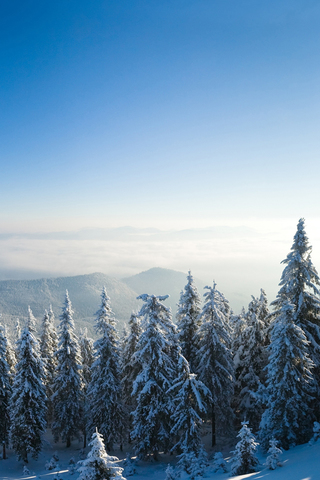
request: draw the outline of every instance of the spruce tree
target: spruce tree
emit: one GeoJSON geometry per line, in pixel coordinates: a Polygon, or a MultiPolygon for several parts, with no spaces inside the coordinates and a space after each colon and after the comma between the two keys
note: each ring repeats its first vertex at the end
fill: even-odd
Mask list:
{"type": "Polygon", "coordinates": [[[28,463],[28,454],[30,453],[36,459],[42,447],[42,437],[44,433],[46,424],[46,402],[45,387],[43,382],[44,374],[43,363],[39,353],[39,347],[38,342],[33,333],[29,328],[31,322],[27,321],[27,324],[21,335],[21,338],[18,343],[19,351],[18,356],[19,360],[16,366],[16,374],[13,385],[10,403],[10,441],[19,458],[28,463]]]}
{"type": "Polygon", "coordinates": [[[179,456],[178,466],[189,474],[194,467],[196,458],[198,464],[199,472],[203,471],[206,461],[206,453],[203,445],[201,441],[201,429],[206,412],[207,414],[208,405],[211,401],[211,396],[209,390],[201,381],[197,380],[197,376],[191,373],[187,360],[180,354],[178,369],[178,375],[169,391],[174,394],[173,401],[173,412],[172,416],[173,426],[170,433],[176,435],[179,439],[171,450],[177,450],[182,452],[179,456]]]}
{"type": "Polygon", "coordinates": [[[87,336],[87,327],[80,334],[79,339],[79,343],[82,362],[82,373],[84,382],[83,391],[84,404],[83,411],[84,412],[81,424],[81,429],[83,433],[84,440],[83,444],[83,448],[87,447],[86,446],[87,438],[88,410],[85,406],[87,402],[87,393],[88,387],[91,381],[91,377],[92,367],[94,360],[94,343],[93,339],[87,336]]]}
{"type": "Polygon", "coordinates": [[[199,316],[201,311],[200,306],[201,302],[199,294],[190,271],[189,270],[187,280],[189,280],[181,293],[176,316],[177,322],[178,337],[182,350],[182,354],[188,361],[192,372],[195,367],[197,352],[197,346],[196,344],[197,334],[200,324],[199,316]]]}
{"type": "Polygon", "coordinates": [[[317,272],[311,260],[311,252],[312,248],[309,244],[308,238],[305,231],[305,221],[302,217],[298,223],[291,250],[286,259],[281,262],[285,265],[280,282],[280,287],[276,300],[270,304],[276,308],[272,315],[275,318],[281,314],[282,305],[288,302],[293,305],[295,314],[295,322],[301,327],[305,334],[309,343],[308,347],[310,356],[314,363],[315,367],[313,372],[317,389],[317,400],[315,406],[318,421],[320,418],[320,410],[319,406],[320,392],[320,307],[319,292],[320,280],[317,272]]]}
{"type": "Polygon", "coordinates": [[[249,421],[253,431],[257,433],[263,411],[262,403],[259,399],[258,391],[264,386],[265,376],[264,370],[267,364],[266,331],[266,307],[263,295],[262,300],[252,297],[246,316],[246,326],[241,332],[238,344],[238,349],[234,354],[235,374],[236,378],[235,389],[235,410],[238,419],[249,421]]]}
{"type": "Polygon", "coordinates": [[[53,322],[54,320],[54,316],[50,305],[50,312],[49,314],[46,309],[44,315],[42,322],[40,340],[40,349],[45,369],[45,381],[47,400],[47,408],[48,422],[51,422],[53,413],[53,407],[51,398],[53,394],[53,387],[57,363],[56,352],[58,348],[58,336],[53,322]]]}
{"type": "Polygon", "coordinates": [[[308,353],[308,342],[303,331],[295,322],[296,314],[294,306],[283,302],[280,313],[272,326],[269,363],[267,369],[267,385],[268,399],[267,408],[262,417],[260,429],[260,437],[262,446],[266,452],[272,437],[276,438],[285,450],[294,445],[306,442],[310,436],[312,425],[310,407],[313,391],[312,372],[313,364],[308,353]]]}
{"type": "Polygon", "coordinates": [[[116,464],[119,458],[109,456],[106,452],[102,435],[97,431],[92,435],[92,439],[89,445],[91,449],[87,456],[87,458],[78,462],[79,467],[78,471],[80,475],[77,480],[126,480],[122,475],[123,469],[116,464]]]}
{"type": "Polygon", "coordinates": [[[81,332],[79,338],[79,343],[82,361],[82,371],[83,377],[85,384],[85,392],[91,380],[91,371],[92,365],[94,361],[94,342],[92,338],[88,337],[87,328],[83,328],[85,329],[81,332]]]}
{"type": "Polygon", "coordinates": [[[170,407],[168,391],[171,385],[174,369],[172,358],[172,344],[170,343],[172,331],[171,326],[171,312],[162,302],[169,296],[155,296],[145,294],[137,297],[145,302],[139,314],[144,317],[144,330],[139,339],[135,356],[136,361],[142,366],[133,386],[133,392],[137,406],[133,414],[133,429],[131,433],[131,437],[135,444],[136,454],[140,457],[145,457],[151,453],[156,460],[160,450],[169,448],[170,440],[170,407]]]}
{"type": "Polygon", "coordinates": [[[256,456],[256,451],[258,444],[254,436],[251,432],[251,430],[248,426],[248,422],[244,421],[240,430],[238,436],[240,440],[237,444],[235,449],[233,452],[231,474],[234,475],[242,475],[254,472],[256,471],[256,467],[259,463],[259,462],[256,456]]]}
{"type": "Polygon", "coordinates": [[[91,381],[88,387],[87,393],[88,405],[89,409],[88,416],[88,432],[92,431],[96,426],[105,439],[107,450],[111,450],[114,443],[119,442],[121,449],[125,430],[125,414],[122,402],[122,389],[121,380],[120,357],[117,332],[116,333],[114,316],[110,304],[110,300],[104,287],[101,296],[101,307],[96,313],[96,331],[102,335],[95,343],[95,360],[92,366],[91,381]]]}
{"type": "Polygon", "coordinates": [[[80,349],[74,326],[72,307],[67,290],[60,320],[58,349],[56,354],[57,358],[57,365],[55,379],[53,387],[54,392],[52,399],[54,409],[53,416],[52,432],[56,441],[60,438],[65,441],[68,448],[71,444],[72,437],[79,437],[83,412],[83,384],[80,349]]]}
{"type": "Polygon", "coordinates": [[[11,387],[10,376],[10,371],[9,366],[6,359],[7,353],[7,340],[5,334],[4,328],[0,323],[0,441],[3,446],[3,459],[7,458],[6,457],[5,447],[7,443],[8,439],[9,425],[9,402],[12,391],[11,387]]]}
{"type": "Polygon", "coordinates": [[[132,313],[129,322],[130,333],[123,341],[122,360],[122,373],[123,395],[125,405],[129,407],[133,406],[134,399],[132,395],[133,384],[138,374],[141,369],[141,365],[136,360],[135,354],[137,349],[137,345],[142,332],[141,321],[137,314],[132,313]]]}
{"type": "Polygon", "coordinates": [[[219,430],[230,433],[232,429],[233,415],[230,405],[233,393],[234,369],[231,353],[229,347],[231,343],[227,319],[221,308],[221,297],[214,282],[213,287],[204,287],[209,291],[204,294],[205,300],[201,316],[202,320],[202,324],[199,330],[199,347],[197,367],[197,371],[199,378],[209,389],[212,397],[211,410],[212,434],[212,447],[216,442],[216,422],[219,430]]]}
{"type": "Polygon", "coordinates": [[[5,335],[7,345],[6,346],[6,360],[8,364],[9,368],[10,380],[12,386],[13,382],[15,374],[15,368],[17,361],[17,356],[18,354],[17,349],[12,346],[6,325],[4,325],[4,337],[5,335]]]}

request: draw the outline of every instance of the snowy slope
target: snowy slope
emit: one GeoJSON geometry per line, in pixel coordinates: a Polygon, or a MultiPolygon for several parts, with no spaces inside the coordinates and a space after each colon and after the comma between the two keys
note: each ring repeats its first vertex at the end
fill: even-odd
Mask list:
{"type": "MultiPolygon", "coordinates": [[[[75,440],[69,450],[64,445],[47,442],[43,451],[37,461],[30,459],[28,466],[31,475],[22,475],[23,463],[17,461],[13,452],[8,450],[8,460],[0,460],[0,480],[32,480],[30,479],[54,480],[56,476],[57,470],[53,471],[46,471],[44,467],[46,461],[50,459],[53,453],[57,450],[59,457],[59,475],[62,480],[77,480],[78,473],[71,475],[69,471],[69,461],[72,456],[76,461],[79,460],[79,456],[82,445],[75,440]]],[[[236,480],[247,478],[254,480],[316,480],[320,479],[320,442],[312,446],[307,444],[296,447],[288,451],[283,453],[281,460],[284,464],[284,466],[273,471],[267,470],[262,464],[256,473],[246,475],[231,477],[236,480]]],[[[155,463],[139,462],[136,468],[137,472],[133,477],[127,477],[133,480],[165,480],[165,470],[169,462],[175,465],[175,457],[168,455],[163,455],[160,461],[155,463]]],[[[221,480],[225,480],[230,478],[230,473],[214,473],[209,465],[204,479],[221,480]]],[[[122,453],[117,450],[111,453],[123,459],[125,456],[125,452],[122,453]]],[[[265,461],[265,456],[260,455],[261,464],[265,461]]],[[[189,477],[185,477],[181,480],[185,480],[189,477]]],[[[47,439],[52,441],[51,437],[47,439]]]]}

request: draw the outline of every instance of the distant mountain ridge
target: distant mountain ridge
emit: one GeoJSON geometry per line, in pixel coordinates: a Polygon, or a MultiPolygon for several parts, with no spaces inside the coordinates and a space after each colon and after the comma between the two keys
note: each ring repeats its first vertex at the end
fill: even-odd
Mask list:
{"type": "MultiPolygon", "coordinates": [[[[103,286],[107,289],[112,309],[114,311],[119,332],[128,321],[132,312],[140,308],[142,302],[137,300],[137,296],[144,293],[159,295],[170,294],[165,304],[171,307],[174,315],[181,291],[187,282],[187,273],[156,267],[133,276],[119,280],[101,273],[64,277],[27,280],[6,280],[0,281],[0,311],[3,320],[11,329],[15,324],[18,317],[22,326],[27,316],[27,309],[29,304],[39,324],[45,311],[51,303],[57,322],[64,302],[66,289],[68,290],[74,312],[74,318],[77,329],[87,327],[90,335],[94,336],[94,315],[100,305],[100,297],[103,286]]],[[[194,279],[201,295],[203,283],[194,279]]]]}
{"type": "MultiPolygon", "coordinates": [[[[187,272],[185,273],[169,269],[155,267],[148,270],[127,278],[123,278],[122,281],[128,285],[133,290],[142,293],[157,295],[164,295],[169,294],[170,296],[165,302],[166,305],[171,307],[174,316],[177,309],[177,304],[180,298],[180,294],[187,282],[187,272]]],[[[198,289],[201,298],[202,296],[202,292],[205,285],[200,279],[194,279],[194,282],[198,289]]]]}
{"type": "Polygon", "coordinates": [[[51,303],[55,315],[57,319],[61,313],[61,307],[63,306],[66,290],[68,290],[74,312],[74,319],[77,328],[87,327],[91,335],[94,333],[94,315],[100,305],[100,294],[104,285],[111,300],[111,305],[120,328],[130,317],[131,312],[139,307],[139,303],[136,299],[137,295],[131,288],[121,281],[101,273],[94,273],[85,275],[32,280],[12,280],[0,281],[0,311],[5,322],[9,325],[15,324],[17,316],[23,322],[27,315],[27,308],[29,304],[39,322],[45,311],[51,303]]]}

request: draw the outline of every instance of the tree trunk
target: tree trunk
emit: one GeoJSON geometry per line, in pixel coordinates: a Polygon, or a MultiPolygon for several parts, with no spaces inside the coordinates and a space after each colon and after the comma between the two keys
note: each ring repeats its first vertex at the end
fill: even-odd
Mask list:
{"type": "Polygon", "coordinates": [[[6,454],[6,443],[4,439],[3,444],[3,459],[7,459],[6,454]]]}
{"type": "Polygon", "coordinates": [[[68,449],[71,445],[71,437],[69,436],[68,435],[67,440],[66,446],[68,449]]]}

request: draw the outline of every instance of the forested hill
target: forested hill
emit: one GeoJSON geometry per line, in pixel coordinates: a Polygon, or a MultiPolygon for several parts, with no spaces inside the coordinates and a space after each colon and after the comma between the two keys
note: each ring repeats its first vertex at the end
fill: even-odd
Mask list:
{"type": "MultiPolygon", "coordinates": [[[[2,320],[10,326],[15,324],[17,316],[22,324],[27,316],[27,307],[30,306],[39,323],[45,311],[51,304],[57,320],[61,312],[61,308],[63,304],[66,290],[68,290],[74,312],[74,318],[77,329],[87,327],[90,334],[94,334],[93,324],[94,320],[94,314],[100,306],[100,297],[102,286],[106,287],[115,316],[118,323],[117,327],[120,331],[124,324],[129,320],[131,312],[139,308],[140,301],[135,300],[137,296],[143,293],[159,295],[169,294],[170,298],[165,302],[166,306],[171,306],[174,314],[181,290],[185,287],[187,273],[178,272],[170,269],[154,268],[122,280],[118,280],[102,273],[96,273],[77,276],[29,280],[10,280],[0,281],[0,312],[2,316],[2,320]]],[[[195,280],[202,297],[203,283],[195,280]]]]}
{"type": "MultiPolygon", "coordinates": [[[[170,296],[165,302],[166,305],[172,308],[172,311],[175,316],[181,290],[183,290],[186,283],[187,272],[183,273],[178,271],[156,267],[127,278],[123,278],[123,282],[125,283],[132,289],[140,294],[145,293],[152,295],[165,295],[169,294],[170,296]]],[[[195,285],[197,286],[201,299],[203,294],[204,283],[197,279],[195,279],[195,285]]]]}
{"type": "Polygon", "coordinates": [[[74,317],[76,328],[88,327],[89,333],[93,334],[94,313],[98,310],[101,302],[100,297],[103,286],[105,286],[111,300],[111,304],[120,328],[130,317],[131,312],[139,307],[139,303],[136,299],[137,293],[121,281],[101,273],[95,273],[86,275],[32,280],[12,280],[0,281],[0,312],[4,321],[9,325],[15,324],[17,316],[22,324],[27,316],[27,309],[29,304],[39,322],[42,318],[44,311],[51,304],[57,320],[61,312],[61,308],[64,301],[66,289],[68,290],[74,312],[74,317]]]}

